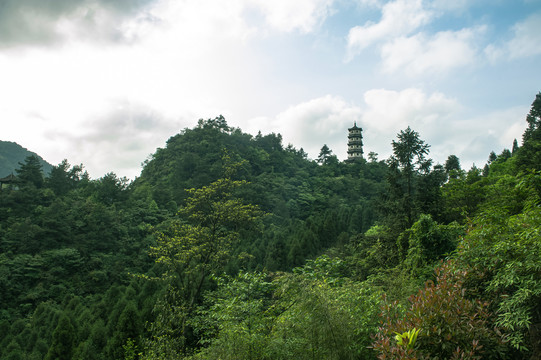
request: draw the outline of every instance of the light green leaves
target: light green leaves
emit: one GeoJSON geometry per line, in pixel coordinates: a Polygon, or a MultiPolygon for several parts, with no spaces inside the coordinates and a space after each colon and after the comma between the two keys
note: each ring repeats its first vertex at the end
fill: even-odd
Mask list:
{"type": "Polygon", "coordinates": [[[419,329],[414,328],[406,332],[400,333],[395,332],[396,336],[395,337],[399,346],[404,346],[408,349],[413,349],[415,345],[416,340],[420,331],[420,329],[419,329]]]}

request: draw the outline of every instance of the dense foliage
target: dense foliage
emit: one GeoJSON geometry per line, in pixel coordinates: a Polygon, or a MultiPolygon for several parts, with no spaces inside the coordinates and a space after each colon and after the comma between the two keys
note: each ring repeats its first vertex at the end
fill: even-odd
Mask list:
{"type": "Polygon", "coordinates": [[[195,128],[182,130],[146,160],[140,177],[131,182],[112,173],[91,180],[82,165],[71,166],[66,159],[46,173],[37,157],[27,155],[14,172],[18,181],[0,190],[0,359],[508,359],[539,358],[541,354],[541,151],[541,94],[537,95],[531,109],[520,148],[515,140],[511,151],[492,152],[485,167],[463,170],[457,157],[451,154],[443,165],[433,163],[421,135],[408,127],[390,144],[394,154],[384,162],[371,152],[368,159],[341,163],[325,144],[316,162],[308,159],[305,152],[283,144],[279,134],[253,136],[228,126],[223,117],[200,121],[195,128]]]}

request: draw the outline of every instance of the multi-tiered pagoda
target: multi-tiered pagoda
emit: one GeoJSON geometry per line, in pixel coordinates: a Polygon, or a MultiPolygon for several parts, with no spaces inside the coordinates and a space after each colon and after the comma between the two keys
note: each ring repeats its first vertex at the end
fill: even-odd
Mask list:
{"type": "Polygon", "coordinates": [[[362,129],[363,128],[357,127],[356,122],[355,122],[353,127],[348,129],[349,132],[348,137],[348,160],[351,161],[358,159],[362,159],[363,155],[362,129]]]}

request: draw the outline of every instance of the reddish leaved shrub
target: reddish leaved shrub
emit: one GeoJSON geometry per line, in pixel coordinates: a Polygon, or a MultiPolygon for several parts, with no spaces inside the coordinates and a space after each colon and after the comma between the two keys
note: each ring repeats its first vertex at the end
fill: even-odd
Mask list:
{"type": "Polygon", "coordinates": [[[463,285],[467,271],[456,270],[452,268],[449,263],[445,263],[436,270],[437,277],[436,282],[428,281],[423,289],[409,298],[410,306],[402,306],[396,302],[383,301],[381,323],[374,338],[373,347],[380,359],[499,359],[503,357],[502,337],[498,331],[492,326],[491,315],[488,309],[488,303],[466,298],[466,291],[463,285]],[[414,345],[410,348],[399,344],[395,338],[397,334],[401,334],[412,329],[420,329],[419,333],[414,345]]]}

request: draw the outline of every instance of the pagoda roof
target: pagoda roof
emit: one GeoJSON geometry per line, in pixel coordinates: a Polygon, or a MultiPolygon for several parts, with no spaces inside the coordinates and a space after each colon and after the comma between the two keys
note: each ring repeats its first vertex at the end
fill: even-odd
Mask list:
{"type": "Polygon", "coordinates": [[[0,182],[4,183],[13,182],[17,181],[17,177],[15,175],[11,174],[6,177],[2,178],[0,178],[0,182]]]}
{"type": "Polygon", "coordinates": [[[357,126],[356,122],[354,122],[354,126],[350,128],[347,129],[350,130],[362,130],[362,128],[358,127],[357,126]]]}

